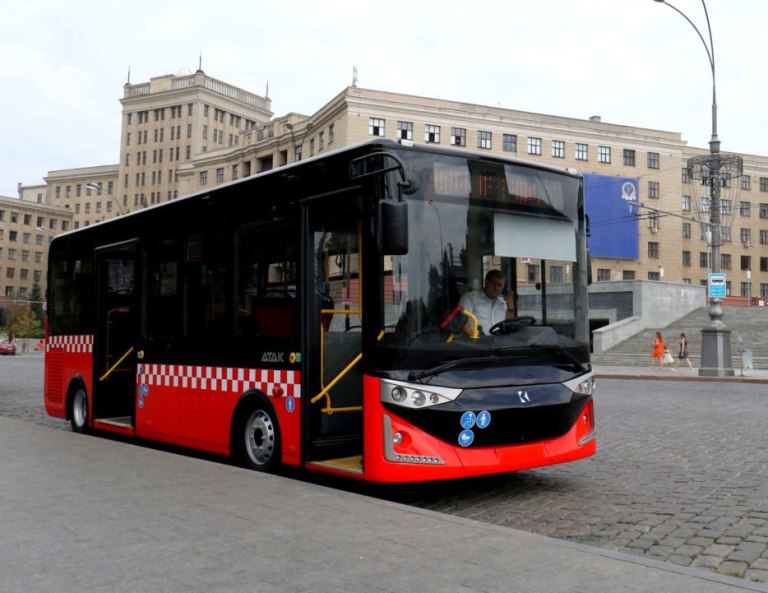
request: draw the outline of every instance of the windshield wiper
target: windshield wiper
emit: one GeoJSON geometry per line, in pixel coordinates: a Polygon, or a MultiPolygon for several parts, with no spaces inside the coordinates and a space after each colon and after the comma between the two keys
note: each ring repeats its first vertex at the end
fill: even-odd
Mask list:
{"type": "Polygon", "coordinates": [[[454,367],[467,365],[471,363],[481,363],[496,362],[513,359],[518,359],[522,357],[518,356],[485,356],[483,357],[466,357],[452,360],[430,368],[417,371],[413,371],[408,375],[408,380],[414,381],[435,375],[454,367]]]}
{"type": "Polygon", "coordinates": [[[578,359],[573,353],[566,349],[558,346],[538,344],[532,344],[531,347],[547,353],[560,360],[571,364],[578,369],[585,372],[587,371],[586,362],[578,359]]]}

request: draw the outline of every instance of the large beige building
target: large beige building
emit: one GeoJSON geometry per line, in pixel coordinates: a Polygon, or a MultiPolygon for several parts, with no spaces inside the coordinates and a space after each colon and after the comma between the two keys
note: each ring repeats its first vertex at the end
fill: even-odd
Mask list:
{"type": "Polygon", "coordinates": [[[5,308],[12,302],[33,300],[35,285],[40,289],[40,295],[44,295],[48,243],[53,235],[71,229],[72,215],[69,209],[49,206],[45,204],[46,185],[25,187],[18,198],[0,196],[0,308],[5,308]]]}
{"type": "MultiPolygon", "coordinates": [[[[697,219],[707,220],[706,204],[699,203],[687,176],[688,158],[707,153],[707,148],[690,147],[679,133],[605,122],[598,116],[577,119],[350,87],[345,89],[310,116],[291,113],[273,118],[270,99],[221,82],[199,70],[192,74],[168,75],[124,87],[119,164],[50,172],[47,178],[46,203],[70,210],[74,228],[296,161],[375,137],[383,137],[460,147],[576,169],[582,173],[635,180],[640,206],[625,215],[637,218],[637,258],[593,258],[593,275],[596,280],[646,279],[675,283],[705,284],[711,268],[710,249],[697,219]]],[[[768,157],[743,155],[743,175],[731,182],[723,195],[724,222],[732,222],[722,239],[721,268],[727,274],[729,295],[768,298],[768,157]]],[[[593,229],[593,234],[619,232],[608,225],[593,229]]]]}

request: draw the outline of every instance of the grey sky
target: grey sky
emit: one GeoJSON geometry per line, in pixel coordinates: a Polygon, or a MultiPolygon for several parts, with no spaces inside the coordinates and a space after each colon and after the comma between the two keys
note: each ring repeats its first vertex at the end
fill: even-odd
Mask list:
{"type": "MultiPolygon", "coordinates": [[[[132,83],[144,82],[157,75],[197,69],[199,54],[206,74],[263,95],[268,87],[275,115],[294,111],[310,115],[352,82],[353,66],[358,68],[358,86],[585,119],[598,114],[607,122],[677,131],[692,145],[706,147],[710,136],[712,78],[705,49],[693,28],[675,11],[652,0],[413,0],[409,1],[293,0],[284,2],[175,0],[147,1],[28,0],[6,4],[0,24],[0,195],[16,196],[16,183],[35,184],[50,170],[115,163],[119,161],[120,97],[130,67],[132,83]]],[[[763,0],[707,0],[715,46],[720,135],[723,150],[768,155],[763,133],[768,129],[768,114],[763,93],[768,86],[768,70],[761,63],[768,54],[768,37],[762,32],[768,19],[768,3],[763,0]]],[[[672,0],[707,36],[707,27],[701,0],[672,0]]]]}

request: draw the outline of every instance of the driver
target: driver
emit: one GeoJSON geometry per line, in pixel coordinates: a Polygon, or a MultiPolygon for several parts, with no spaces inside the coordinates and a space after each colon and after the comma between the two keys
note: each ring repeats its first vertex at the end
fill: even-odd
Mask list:
{"type": "MultiPolygon", "coordinates": [[[[505,277],[499,270],[493,269],[486,274],[483,289],[469,291],[462,296],[459,303],[462,308],[474,314],[478,321],[480,334],[487,333],[494,325],[506,319],[514,319],[514,295],[510,292],[504,291],[505,277]]],[[[463,329],[466,335],[471,336],[474,328],[472,319],[468,319],[463,329]]]]}

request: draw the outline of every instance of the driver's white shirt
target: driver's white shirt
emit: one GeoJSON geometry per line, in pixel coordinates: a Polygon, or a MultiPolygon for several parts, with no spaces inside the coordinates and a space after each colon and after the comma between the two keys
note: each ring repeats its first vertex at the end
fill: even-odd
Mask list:
{"type": "MultiPolygon", "coordinates": [[[[487,335],[491,327],[502,321],[506,318],[507,308],[506,302],[501,295],[492,301],[483,290],[473,290],[464,294],[460,300],[460,306],[472,313],[476,316],[480,327],[480,333],[487,335]]],[[[469,322],[473,327],[473,322],[469,318],[469,322]]]]}

